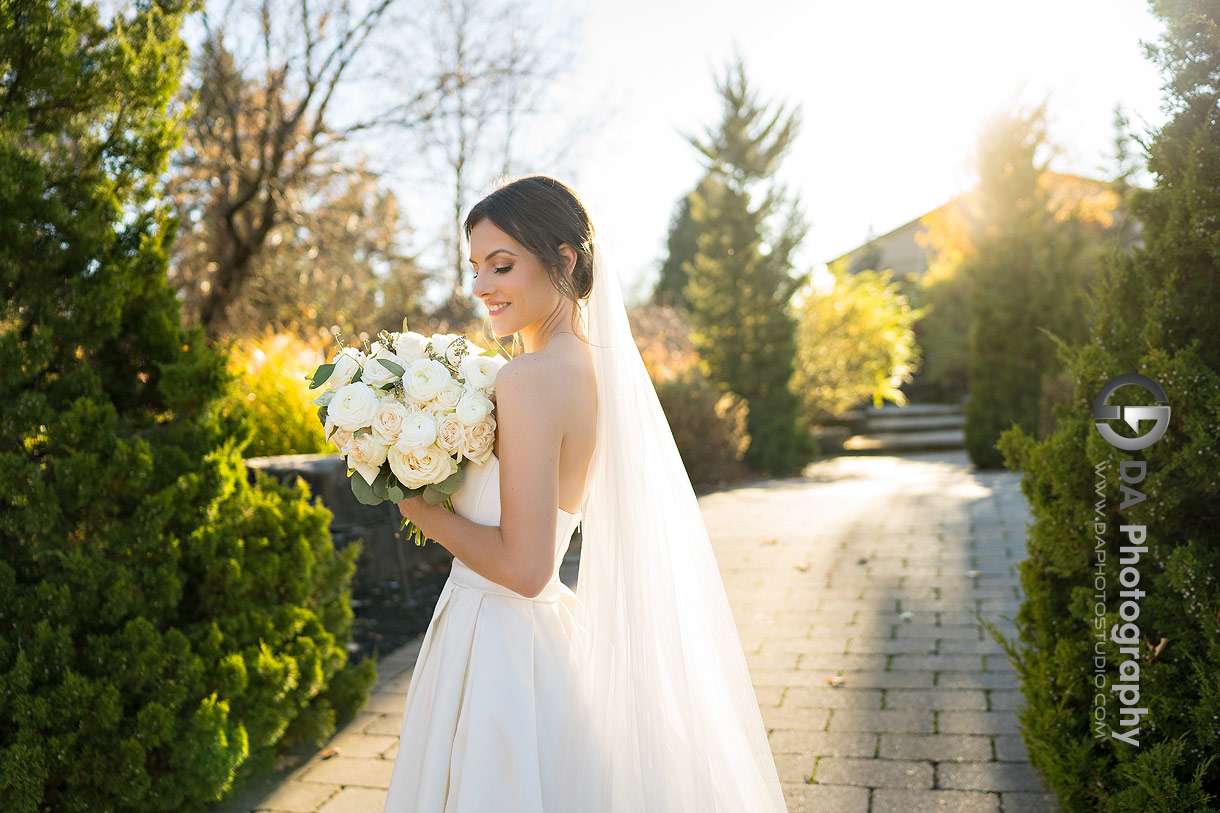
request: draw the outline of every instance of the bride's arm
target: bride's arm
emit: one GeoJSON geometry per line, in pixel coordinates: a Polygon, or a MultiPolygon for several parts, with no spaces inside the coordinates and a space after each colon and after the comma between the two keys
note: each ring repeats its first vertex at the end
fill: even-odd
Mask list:
{"type": "Polygon", "coordinates": [[[539,594],[554,573],[558,493],[559,450],[562,438],[564,391],[548,379],[549,370],[536,359],[524,354],[501,367],[496,377],[496,413],[500,450],[501,520],[499,526],[481,525],[449,511],[441,505],[428,505],[421,496],[400,502],[400,510],[429,537],[441,544],[475,572],[530,598],[539,594]]]}

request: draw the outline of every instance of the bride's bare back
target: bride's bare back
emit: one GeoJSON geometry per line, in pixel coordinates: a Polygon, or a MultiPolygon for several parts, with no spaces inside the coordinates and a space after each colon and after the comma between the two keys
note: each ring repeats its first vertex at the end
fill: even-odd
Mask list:
{"type": "MultiPolygon", "coordinates": [[[[526,408],[544,410],[555,416],[560,442],[557,494],[558,507],[569,513],[577,513],[583,504],[586,482],[595,442],[597,411],[596,386],[590,349],[580,336],[567,332],[554,335],[543,349],[515,358],[501,369],[501,373],[510,366],[528,364],[532,387],[528,389],[526,408]]],[[[494,453],[501,459],[501,427],[497,428],[494,453]]]]}

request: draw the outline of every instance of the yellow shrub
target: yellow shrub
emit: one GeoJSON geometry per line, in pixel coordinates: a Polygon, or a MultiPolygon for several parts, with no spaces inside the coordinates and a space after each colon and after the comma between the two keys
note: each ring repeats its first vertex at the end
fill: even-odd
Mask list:
{"type": "Polygon", "coordinates": [[[325,360],[330,347],[310,345],[294,335],[267,333],[260,337],[243,341],[232,349],[229,359],[230,369],[237,378],[226,409],[240,415],[252,430],[252,440],[243,453],[248,457],[333,452],[334,448],[325,442],[323,430],[317,418],[317,408],[311,403],[319,391],[310,391],[305,376],[325,360]]]}

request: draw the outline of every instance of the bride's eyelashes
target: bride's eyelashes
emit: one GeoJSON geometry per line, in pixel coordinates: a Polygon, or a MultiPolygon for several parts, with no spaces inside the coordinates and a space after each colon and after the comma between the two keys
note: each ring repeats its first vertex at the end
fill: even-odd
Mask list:
{"type": "Polygon", "coordinates": [[[499,267],[495,269],[495,273],[505,273],[513,269],[513,265],[503,267],[499,267]]]}

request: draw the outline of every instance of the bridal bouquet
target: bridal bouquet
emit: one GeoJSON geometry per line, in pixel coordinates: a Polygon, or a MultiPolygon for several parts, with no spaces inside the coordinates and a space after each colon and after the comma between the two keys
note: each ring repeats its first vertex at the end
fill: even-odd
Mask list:
{"type": "MultiPolygon", "coordinates": [[[[366,349],[341,345],[334,358],[308,375],[311,390],[324,386],[327,390],[313,402],[319,406],[318,415],[328,439],[346,460],[352,492],[361,503],[375,505],[387,500],[396,502],[421,493],[430,505],[442,503],[452,512],[451,496],[461,487],[463,459],[485,464],[491,459],[496,427],[493,383],[505,360],[493,349],[484,350],[458,334],[435,334],[430,337],[406,329],[401,333],[383,333],[366,349]]],[[[419,546],[427,541],[420,529],[404,519],[409,538],[419,546]]]]}

